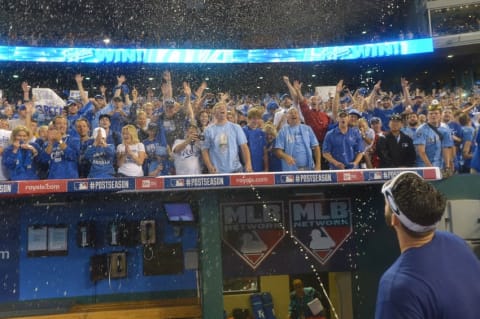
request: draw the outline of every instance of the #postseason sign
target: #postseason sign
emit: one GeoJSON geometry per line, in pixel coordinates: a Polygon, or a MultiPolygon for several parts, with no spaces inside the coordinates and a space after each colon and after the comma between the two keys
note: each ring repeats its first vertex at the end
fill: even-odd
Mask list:
{"type": "Polygon", "coordinates": [[[290,219],[290,230],[293,237],[317,260],[322,264],[326,263],[352,233],[352,225],[351,206],[350,199],[344,198],[338,198],[336,199],[325,199],[293,200],[289,201],[290,219]]]}
{"type": "Polygon", "coordinates": [[[285,219],[284,215],[283,202],[268,202],[264,203],[252,202],[238,203],[230,204],[224,203],[220,205],[221,209],[222,239],[226,245],[230,247],[236,254],[255,270],[260,264],[273,250],[285,235],[285,219]]]}

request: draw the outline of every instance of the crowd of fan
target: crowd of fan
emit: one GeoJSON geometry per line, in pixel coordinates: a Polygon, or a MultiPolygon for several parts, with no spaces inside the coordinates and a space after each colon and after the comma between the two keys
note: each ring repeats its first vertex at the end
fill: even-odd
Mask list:
{"type": "Polygon", "coordinates": [[[283,77],[287,93],[280,95],[267,95],[263,98],[234,97],[226,93],[207,93],[207,83],[202,83],[194,92],[187,81],[182,84],[183,92],[181,96],[173,96],[172,75],[168,71],[163,74],[162,95],[156,98],[150,89],[141,97],[135,88],[129,88],[125,76],[119,75],[111,98],[107,102],[107,89],[104,85],[93,98],[88,98],[83,86],[83,75],[74,76],[81,96],[78,100],[70,99],[57,115],[37,106],[27,83],[22,82],[23,100],[15,106],[4,99],[0,116],[0,150],[2,167],[0,179],[8,180],[99,178],[181,175],[220,173],[339,170],[371,168],[414,167],[437,166],[447,176],[457,173],[478,173],[480,169],[480,134],[476,134],[480,125],[480,96],[476,90],[471,95],[458,89],[454,92],[441,91],[428,94],[417,89],[412,93],[407,79],[400,78],[402,91],[397,94],[383,92],[380,80],[370,92],[364,87],[350,92],[341,79],[328,96],[313,95],[303,96],[301,82],[283,77]]]}
{"type": "MultiPolygon", "coordinates": [[[[300,48],[332,45],[328,40],[317,33],[311,33],[299,35],[257,34],[253,37],[244,36],[240,38],[234,37],[227,39],[223,38],[215,39],[205,39],[189,37],[179,37],[175,38],[163,37],[159,34],[143,34],[111,36],[102,34],[97,35],[92,38],[92,34],[84,31],[70,32],[63,34],[58,34],[54,32],[46,33],[35,32],[19,33],[10,30],[8,33],[0,33],[0,45],[17,46],[48,47],[84,47],[107,48],[153,48],[174,49],[223,48],[235,49],[248,48],[252,49],[275,48],[300,48]]],[[[411,40],[411,39],[427,37],[427,34],[415,34],[409,31],[394,34],[378,31],[368,35],[354,36],[344,35],[343,44],[349,44],[362,42],[371,43],[382,41],[411,40]]],[[[334,44],[342,44],[342,39],[336,39],[334,44]]]]}

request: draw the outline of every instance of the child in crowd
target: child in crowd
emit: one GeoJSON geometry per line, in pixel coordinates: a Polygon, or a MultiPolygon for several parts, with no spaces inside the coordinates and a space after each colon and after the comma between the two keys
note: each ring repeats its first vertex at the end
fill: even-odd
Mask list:
{"type": "Polygon", "coordinates": [[[265,134],[261,128],[262,116],[263,112],[260,108],[254,107],[248,110],[247,116],[248,124],[242,128],[247,138],[247,144],[250,150],[250,153],[253,171],[256,172],[260,172],[265,171],[265,159],[264,159],[266,143],[265,134]]]}

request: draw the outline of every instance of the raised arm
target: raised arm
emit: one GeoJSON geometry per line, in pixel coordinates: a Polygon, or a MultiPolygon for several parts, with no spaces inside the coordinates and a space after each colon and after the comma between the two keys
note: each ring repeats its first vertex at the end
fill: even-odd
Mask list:
{"type": "Polygon", "coordinates": [[[381,86],[381,80],[374,85],[374,86],[372,91],[366,99],[367,103],[367,106],[369,110],[373,110],[375,107],[375,102],[377,98],[380,94],[381,86]]]}
{"type": "Polygon", "coordinates": [[[117,86],[115,86],[114,91],[114,97],[119,96],[121,96],[122,90],[122,86],[125,81],[126,81],[126,77],[123,75],[119,75],[121,76],[117,76],[117,86]]]}
{"type": "Polygon", "coordinates": [[[283,81],[287,86],[290,95],[294,101],[297,100],[297,93],[294,87],[290,81],[288,76],[283,76],[283,81]]]}
{"type": "Polygon", "coordinates": [[[410,99],[409,86],[409,82],[403,77],[401,77],[400,82],[401,82],[402,90],[404,97],[405,105],[404,103],[405,108],[408,106],[412,106],[413,104],[412,100],[410,99]]]}
{"type": "Polygon", "coordinates": [[[192,124],[194,121],[194,114],[191,103],[191,92],[192,94],[191,88],[188,82],[183,82],[183,89],[185,97],[184,104],[184,109],[187,116],[192,124]]]}
{"type": "Polygon", "coordinates": [[[163,74],[163,78],[164,82],[162,85],[162,90],[163,98],[173,98],[173,93],[172,84],[171,75],[170,71],[165,71],[163,74]]]}
{"type": "Polygon", "coordinates": [[[297,105],[298,104],[305,99],[304,98],[303,95],[301,91],[302,85],[302,83],[297,80],[294,80],[293,85],[293,87],[295,91],[295,95],[294,95],[297,101],[297,105]]]}
{"type": "Polygon", "coordinates": [[[21,86],[23,93],[23,102],[29,102],[30,100],[30,87],[26,81],[23,81],[21,85],[21,86]]]}
{"type": "Polygon", "coordinates": [[[192,106],[195,116],[202,108],[202,105],[204,101],[203,94],[206,88],[208,87],[206,82],[204,80],[195,92],[196,99],[195,100],[192,106]]]}
{"type": "Polygon", "coordinates": [[[332,110],[332,115],[334,120],[337,121],[338,110],[340,105],[340,93],[343,91],[344,87],[344,82],[342,78],[337,84],[336,87],[335,92],[335,96],[333,101],[332,110]]]}
{"type": "Polygon", "coordinates": [[[78,89],[80,93],[80,97],[82,104],[86,105],[89,101],[86,93],[84,89],[83,84],[84,76],[83,76],[80,74],[76,74],[75,76],[75,80],[77,84],[78,89]]]}

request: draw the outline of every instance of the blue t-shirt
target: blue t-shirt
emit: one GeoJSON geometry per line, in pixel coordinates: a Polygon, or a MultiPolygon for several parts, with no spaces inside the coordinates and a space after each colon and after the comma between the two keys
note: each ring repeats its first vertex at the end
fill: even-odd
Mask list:
{"type": "MultiPolygon", "coordinates": [[[[80,140],[77,138],[67,136],[62,139],[67,146],[64,150],[61,149],[59,143],[54,142],[51,154],[48,154],[42,151],[40,161],[49,164],[49,168],[48,179],[72,179],[79,178],[78,169],[78,163],[80,151],[80,140]]],[[[48,142],[44,146],[46,150],[48,146],[48,142]]]]}
{"type": "Polygon", "coordinates": [[[79,162],[78,167],[79,177],[82,178],[87,178],[89,173],[91,164],[85,157],[85,153],[89,146],[93,144],[94,140],[91,138],[85,141],[80,141],[79,162]]]}
{"type": "MultiPolygon", "coordinates": [[[[19,148],[15,154],[13,151],[13,145],[11,144],[6,147],[2,155],[2,163],[8,172],[9,179],[14,181],[19,180],[34,180],[39,179],[36,173],[37,167],[37,158],[33,156],[33,152],[32,151],[19,148]]],[[[36,143],[28,143],[40,154],[41,150],[40,146],[36,143]]]]}
{"type": "Polygon", "coordinates": [[[245,134],[250,152],[252,168],[254,172],[264,172],[264,160],[263,162],[264,154],[264,150],[266,143],[266,139],[265,134],[260,128],[252,129],[247,126],[242,128],[245,134]]]}
{"type": "Polygon", "coordinates": [[[90,122],[88,118],[85,117],[87,113],[93,109],[93,103],[90,101],[81,107],[75,115],[67,115],[67,134],[72,137],[79,137],[78,133],[76,129],[76,121],[80,118],[84,117],[90,122]]]}
{"type": "MultiPolygon", "coordinates": [[[[363,140],[358,129],[348,128],[346,134],[343,134],[338,127],[327,132],[323,145],[323,153],[329,153],[336,160],[344,164],[348,168],[354,168],[351,165],[358,153],[364,152],[363,140]]],[[[329,163],[329,167],[333,170],[338,169],[331,163],[329,163]]]]}
{"type": "Polygon", "coordinates": [[[162,140],[157,137],[153,140],[147,139],[143,141],[145,147],[145,151],[147,155],[147,159],[144,163],[144,169],[145,175],[149,175],[150,173],[154,171],[161,165],[162,167],[161,171],[156,175],[159,176],[168,175],[171,168],[170,162],[168,158],[168,152],[165,138],[162,140]]]}
{"type": "Polygon", "coordinates": [[[431,242],[417,248],[410,248],[403,252],[395,262],[383,275],[380,280],[377,297],[375,319],[424,319],[431,318],[454,319],[474,319],[479,318],[480,310],[480,262],[471,249],[462,239],[451,233],[436,231],[431,242]]]}
{"type": "Polygon", "coordinates": [[[413,127],[404,127],[400,129],[402,130],[401,131],[408,136],[413,140],[415,137],[415,135],[417,128],[413,127]]]}
{"type": "Polygon", "coordinates": [[[295,165],[289,166],[286,161],[282,160],[282,171],[295,171],[301,168],[305,170],[314,170],[314,165],[312,148],[318,146],[319,143],[313,131],[310,126],[303,124],[294,126],[286,125],[282,127],[276,139],[275,148],[282,149],[287,154],[291,156],[295,159],[295,165]]]}
{"type": "Polygon", "coordinates": [[[462,138],[462,127],[459,123],[452,121],[451,121],[447,124],[451,131],[451,134],[459,138],[462,138]]]}
{"type": "MultiPolygon", "coordinates": [[[[448,128],[441,126],[437,128],[438,132],[442,135],[442,139],[426,122],[417,128],[415,136],[413,141],[415,145],[424,145],[426,155],[432,164],[433,166],[443,168],[443,156],[442,152],[443,148],[453,147],[453,141],[450,130],[448,128]]],[[[416,163],[417,167],[424,167],[425,164],[417,152],[417,158],[416,163]]]]}
{"type": "Polygon", "coordinates": [[[271,172],[278,172],[282,171],[282,161],[275,155],[274,148],[276,140],[275,139],[270,143],[266,144],[268,160],[268,166],[269,164],[268,171],[271,172]]]}
{"type": "Polygon", "coordinates": [[[205,140],[201,147],[202,151],[207,149],[209,153],[211,163],[216,169],[218,173],[233,173],[242,171],[243,167],[240,161],[239,153],[240,145],[247,144],[247,140],[241,127],[237,124],[229,122],[221,125],[217,124],[211,125],[204,130],[205,140]]]}
{"type": "Polygon", "coordinates": [[[85,159],[89,161],[91,164],[90,170],[88,176],[90,178],[113,178],[115,173],[114,168],[115,150],[114,145],[108,143],[106,147],[95,146],[92,144],[87,147],[85,154],[85,159]]]}
{"type": "Polygon", "coordinates": [[[403,104],[399,104],[391,108],[386,109],[378,107],[376,107],[373,111],[373,115],[374,117],[378,117],[381,119],[382,123],[382,131],[390,131],[389,124],[390,117],[394,114],[401,114],[404,110],[403,104]]]}
{"type": "Polygon", "coordinates": [[[460,147],[458,149],[458,154],[457,152],[458,159],[461,165],[463,164],[464,168],[469,169],[470,167],[471,162],[471,158],[464,159],[463,154],[463,149],[466,142],[470,142],[470,150],[469,154],[473,154],[475,150],[475,141],[474,143],[475,129],[471,126],[463,126],[461,127],[462,133],[462,139],[460,147]]]}
{"type": "Polygon", "coordinates": [[[475,139],[476,143],[476,147],[473,153],[473,156],[470,165],[470,167],[474,169],[478,172],[480,172],[480,132],[477,131],[477,134],[475,139]]]}

